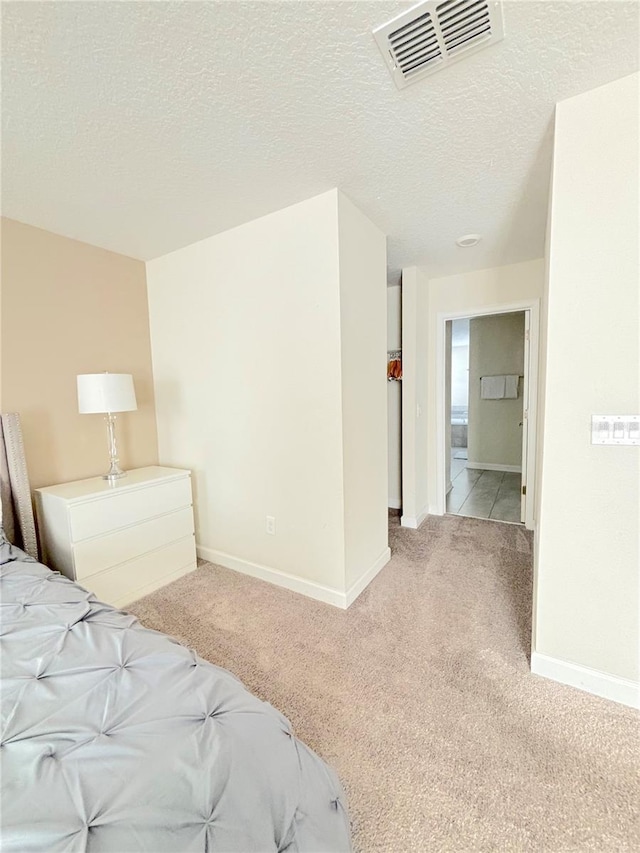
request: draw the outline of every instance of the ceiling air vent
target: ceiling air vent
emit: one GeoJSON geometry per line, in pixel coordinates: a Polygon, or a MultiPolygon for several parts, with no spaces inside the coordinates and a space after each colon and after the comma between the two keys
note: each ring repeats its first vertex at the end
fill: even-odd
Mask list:
{"type": "Polygon", "coordinates": [[[400,89],[475,52],[499,41],[505,36],[501,3],[487,0],[426,0],[372,32],[387,63],[396,85],[400,89]]]}

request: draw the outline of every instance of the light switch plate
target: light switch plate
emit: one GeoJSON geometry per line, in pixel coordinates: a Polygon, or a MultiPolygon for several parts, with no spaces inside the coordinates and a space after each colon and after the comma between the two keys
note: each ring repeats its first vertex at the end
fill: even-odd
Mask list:
{"type": "Polygon", "coordinates": [[[640,415],[592,415],[591,422],[591,443],[595,445],[640,445],[640,415]]]}

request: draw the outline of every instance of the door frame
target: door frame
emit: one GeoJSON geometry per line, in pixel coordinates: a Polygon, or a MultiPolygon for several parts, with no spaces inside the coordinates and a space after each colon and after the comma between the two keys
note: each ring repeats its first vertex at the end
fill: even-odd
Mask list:
{"type": "Polygon", "coordinates": [[[528,364],[524,364],[525,380],[522,387],[528,390],[528,400],[523,399],[523,409],[525,409],[528,423],[525,480],[527,488],[526,495],[525,528],[535,530],[535,501],[536,479],[538,374],[540,319],[540,298],[510,303],[501,303],[454,311],[439,312],[437,316],[436,365],[436,442],[437,446],[436,463],[437,488],[435,513],[443,516],[446,512],[446,465],[445,392],[446,322],[452,320],[490,315],[529,311],[530,324],[529,331],[529,353],[528,364]]]}

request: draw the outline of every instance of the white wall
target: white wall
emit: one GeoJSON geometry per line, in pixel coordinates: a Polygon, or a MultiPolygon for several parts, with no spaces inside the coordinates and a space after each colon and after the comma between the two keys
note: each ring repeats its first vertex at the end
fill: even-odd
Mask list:
{"type": "Polygon", "coordinates": [[[402,424],[402,526],[417,527],[424,519],[428,511],[427,478],[427,383],[428,361],[427,330],[428,317],[427,310],[427,279],[424,271],[416,267],[411,267],[402,270],[402,333],[403,355],[402,424]]]}
{"type": "Polygon", "coordinates": [[[541,506],[541,487],[544,452],[544,429],[547,374],[547,341],[548,319],[548,289],[550,266],[551,221],[552,200],[553,161],[549,182],[547,213],[547,220],[545,232],[544,289],[540,305],[539,356],[538,405],[536,420],[537,445],[535,479],[536,486],[535,497],[535,517],[538,521],[534,531],[533,554],[533,587],[532,632],[531,644],[532,652],[532,668],[535,657],[537,616],[537,585],[541,506]]]}
{"type": "Polygon", "coordinates": [[[452,348],[452,379],[451,400],[452,406],[468,406],[469,400],[469,345],[454,345],[452,348]]]}
{"type": "Polygon", "coordinates": [[[387,438],[387,404],[386,355],[387,334],[386,237],[343,193],[338,194],[340,321],[342,386],[342,418],[346,589],[351,590],[371,567],[383,560],[388,550],[387,497],[388,493],[387,438]]]}
{"type": "Polygon", "coordinates": [[[153,363],[156,386],[160,460],[165,464],[190,467],[195,473],[197,537],[199,545],[338,589],[344,578],[339,273],[337,243],[337,205],[335,193],[328,193],[184,248],[147,264],[153,363]],[[276,517],[277,536],[265,533],[265,515],[276,517]]]}
{"type": "Polygon", "coordinates": [[[472,318],[470,322],[469,398],[468,466],[481,468],[485,465],[498,465],[520,471],[522,461],[523,379],[519,379],[517,399],[481,399],[481,376],[510,374],[524,376],[524,343],[525,325],[523,312],[517,312],[472,318]]]}
{"type": "MultiPolygon", "coordinates": [[[[436,413],[437,391],[437,365],[438,314],[449,313],[471,316],[487,308],[504,306],[541,298],[544,288],[544,259],[526,262],[441,278],[427,280],[423,272],[421,298],[423,348],[422,355],[426,367],[422,392],[425,396],[426,423],[425,438],[426,464],[416,468],[422,483],[419,487],[428,495],[429,512],[437,512],[438,475],[437,470],[437,422],[436,413]]],[[[411,402],[407,400],[407,407],[411,407],[411,402]]]]}
{"type": "Polygon", "coordinates": [[[604,674],[604,678],[590,674],[590,688],[618,698],[637,694],[638,664],[640,544],[640,447],[599,447],[590,445],[590,414],[640,412],[639,328],[639,257],[638,78],[635,74],[557,105],[549,245],[547,377],[544,406],[544,451],[542,466],[536,588],[536,619],[534,669],[541,655],[561,663],[563,677],[570,678],[576,664],[604,674]]]}
{"type": "MultiPolygon", "coordinates": [[[[189,467],[194,471],[197,535],[201,553],[208,558],[341,605],[345,603],[347,570],[345,559],[345,447],[351,443],[349,414],[343,424],[343,372],[348,366],[349,331],[354,324],[341,327],[340,261],[353,238],[359,250],[380,261],[381,236],[376,230],[368,235],[355,215],[340,229],[338,192],[334,190],[147,263],[147,274],[160,458],[163,464],[189,467]],[[276,518],[276,536],[266,534],[266,515],[276,518]]],[[[354,369],[365,389],[376,388],[370,401],[363,392],[358,404],[376,425],[375,450],[369,482],[373,493],[369,508],[377,500],[386,512],[386,450],[384,368],[386,328],[378,275],[367,281],[374,308],[370,314],[365,301],[361,307],[361,320],[371,335],[370,348],[381,347],[379,358],[360,359],[354,369]]],[[[359,271],[346,259],[348,284],[360,292],[359,271]]],[[[358,576],[366,569],[352,565],[349,576],[358,576]]]]}
{"type": "MultiPolygon", "coordinates": [[[[392,381],[387,383],[388,421],[388,507],[399,509],[402,505],[402,469],[401,426],[402,382],[392,381]]],[[[387,350],[402,349],[401,286],[387,287],[387,350]]]]}

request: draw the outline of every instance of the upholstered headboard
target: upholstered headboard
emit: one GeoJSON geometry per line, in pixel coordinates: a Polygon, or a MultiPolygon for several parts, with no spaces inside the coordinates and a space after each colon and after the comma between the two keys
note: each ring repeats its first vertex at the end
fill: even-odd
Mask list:
{"type": "Polygon", "coordinates": [[[2,413],[0,417],[0,480],[1,512],[0,519],[5,534],[8,540],[38,560],[38,549],[35,524],[19,417],[16,413],[2,413]]]}

